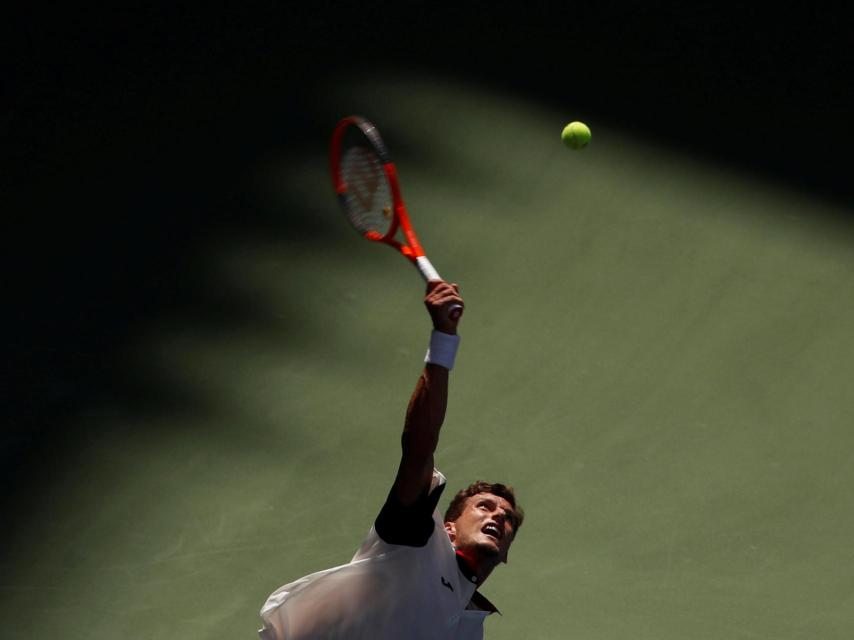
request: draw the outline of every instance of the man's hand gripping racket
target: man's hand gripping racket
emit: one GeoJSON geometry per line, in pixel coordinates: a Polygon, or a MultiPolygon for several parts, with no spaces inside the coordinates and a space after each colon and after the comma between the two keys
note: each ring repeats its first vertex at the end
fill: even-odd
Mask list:
{"type": "Polygon", "coordinates": [[[398,251],[417,267],[428,286],[428,296],[441,296],[441,308],[447,310],[445,319],[439,318],[431,311],[435,327],[447,333],[456,333],[456,322],[463,313],[463,305],[456,286],[446,284],[426,256],[413,229],[403,201],[395,167],[377,128],[370,122],[358,116],[348,116],[339,122],[333,133],[330,151],[330,166],[334,187],[346,216],[354,228],[366,239],[387,244],[398,251]],[[395,238],[399,230],[403,233],[403,242],[395,238]],[[439,282],[446,285],[439,288],[439,282]]]}

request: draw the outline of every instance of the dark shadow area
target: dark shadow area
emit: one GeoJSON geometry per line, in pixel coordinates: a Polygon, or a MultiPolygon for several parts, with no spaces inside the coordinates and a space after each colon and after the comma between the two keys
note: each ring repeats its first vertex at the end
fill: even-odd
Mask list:
{"type": "MultiPolygon", "coordinates": [[[[581,120],[599,117],[658,136],[661,143],[716,158],[849,204],[853,189],[844,160],[852,139],[851,53],[845,23],[837,16],[795,6],[765,10],[716,6],[675,9],[645,2],[572,9],[572,16],[547,11],[459,8],[449,12],[422,4],[406,8],[351,6],[329,8],[264,5],[263,9],[215,15],[165,8],[19,15],[8,40],[13,62],[5,76],[10,100],[0,116],[3,158],[5,272],[2,471],[4,513],[18,513],[50,482],[43,470],[63,465],[76,437],[69,425],[81,409],[103,397],[119,398],[135,411],[154,412],[189,406],[204,411],[186,390],[168,388],[124,363],[119,352],[147,322],[169,313],[191,318],[201,326],[253,326],[264,321],[255,303],[228,292],[214,299],[200,297],[199,274],[187,263],[200,240],[268,235],[324,243],[325,230],[292,207],[289,215],[277,215],[251,201],[240,182],[249,167],[274,149],[296,157],[325,144],[331,123],[312,112],[310,86],[339,68],[387,63],[471,78],[555,105],[572,104],[581,120]]],[[[312,323],[293,315],[294,336],[312,323]]]]}
{"type": "MultiPolygon", "coordinates": [[[[204,400],[126,359],[126,348],[152,322],[162,317],[182,318],[201,332],[220,329],[253,331],[269,323],[270,313],[226,286],[214,293],[195,250],[210,240],[301,237],[305,243],[324,242],[324,227],[302,211],[300,202],[282,202],[283,211],[273,211],[246,193],[246,171],[272,150],[297,154],[326,137],[314,130],[295,85],[303,70],[294,65],[282,76],[262,70],[270,53],[256,38],[258,26],[242,29],[228,19],[207,21],[177,10],[115,12],[109,15],[71,11],[22,17],[14,39],[17,63],[8,79],[13,101],[2,120],[5,264],[2,405],[4,418],[0,452],[1,506],[11,521],[22,520],[55,481],[73,467],[75,444],[98,437],[79,425],[80,413],[106,399],[142,416],[180,410],[205,415],[204,400]]],[[[301,310],[275,326],[292,340],[305,339],[312,325],[301,310]]]]}

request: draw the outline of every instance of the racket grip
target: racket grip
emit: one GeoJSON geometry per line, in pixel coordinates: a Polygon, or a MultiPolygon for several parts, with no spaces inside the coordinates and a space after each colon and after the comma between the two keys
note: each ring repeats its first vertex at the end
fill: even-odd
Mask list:
{"type": "MultiPolygon", "coordinates": [[[[443,280],[436,270],[430,262],[425,256],[418,256],[415,261],[415,265],[426,282],[443,280]]],[[[448,313],[450,318],[455,321],[459,319],[464,311],[462,305],[457,304],[453,304],[449,309],[448,313]]]]}
{"type": "Polygon", "coordinates": [[[442,279],[441,277],[426,256],[420,256],[415,259],[415,265],[425,282],[428,282],[442,279]]]}

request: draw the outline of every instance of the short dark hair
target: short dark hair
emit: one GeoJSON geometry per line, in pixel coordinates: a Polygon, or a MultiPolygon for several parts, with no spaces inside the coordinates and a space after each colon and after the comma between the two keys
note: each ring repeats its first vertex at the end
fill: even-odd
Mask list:
{"type": "Polygon", "coordinates": [[[517,503],[513,487],[499,483],[490,483],[483,481],[476,481],[456,494],[449,505],[444,516],[444,522],[455,522],[463,512],[467,498],[483,493],[491,494],[506,499],[511,505],[513,509],[512,519],[514,532],[520,528],[524,519],[524,511],[517,503]]]}

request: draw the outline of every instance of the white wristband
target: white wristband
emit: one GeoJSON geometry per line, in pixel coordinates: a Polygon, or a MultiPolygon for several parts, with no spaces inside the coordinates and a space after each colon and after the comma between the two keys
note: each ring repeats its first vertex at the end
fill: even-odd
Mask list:
{"type": "Polygon", "coordinates": [[[458,335],[453,335],[435,330],[431,332],[430,344],[424,360],[426,363],[437,364],[449,370],[453,369],[456,354],[460,339],[458,335]]]}

